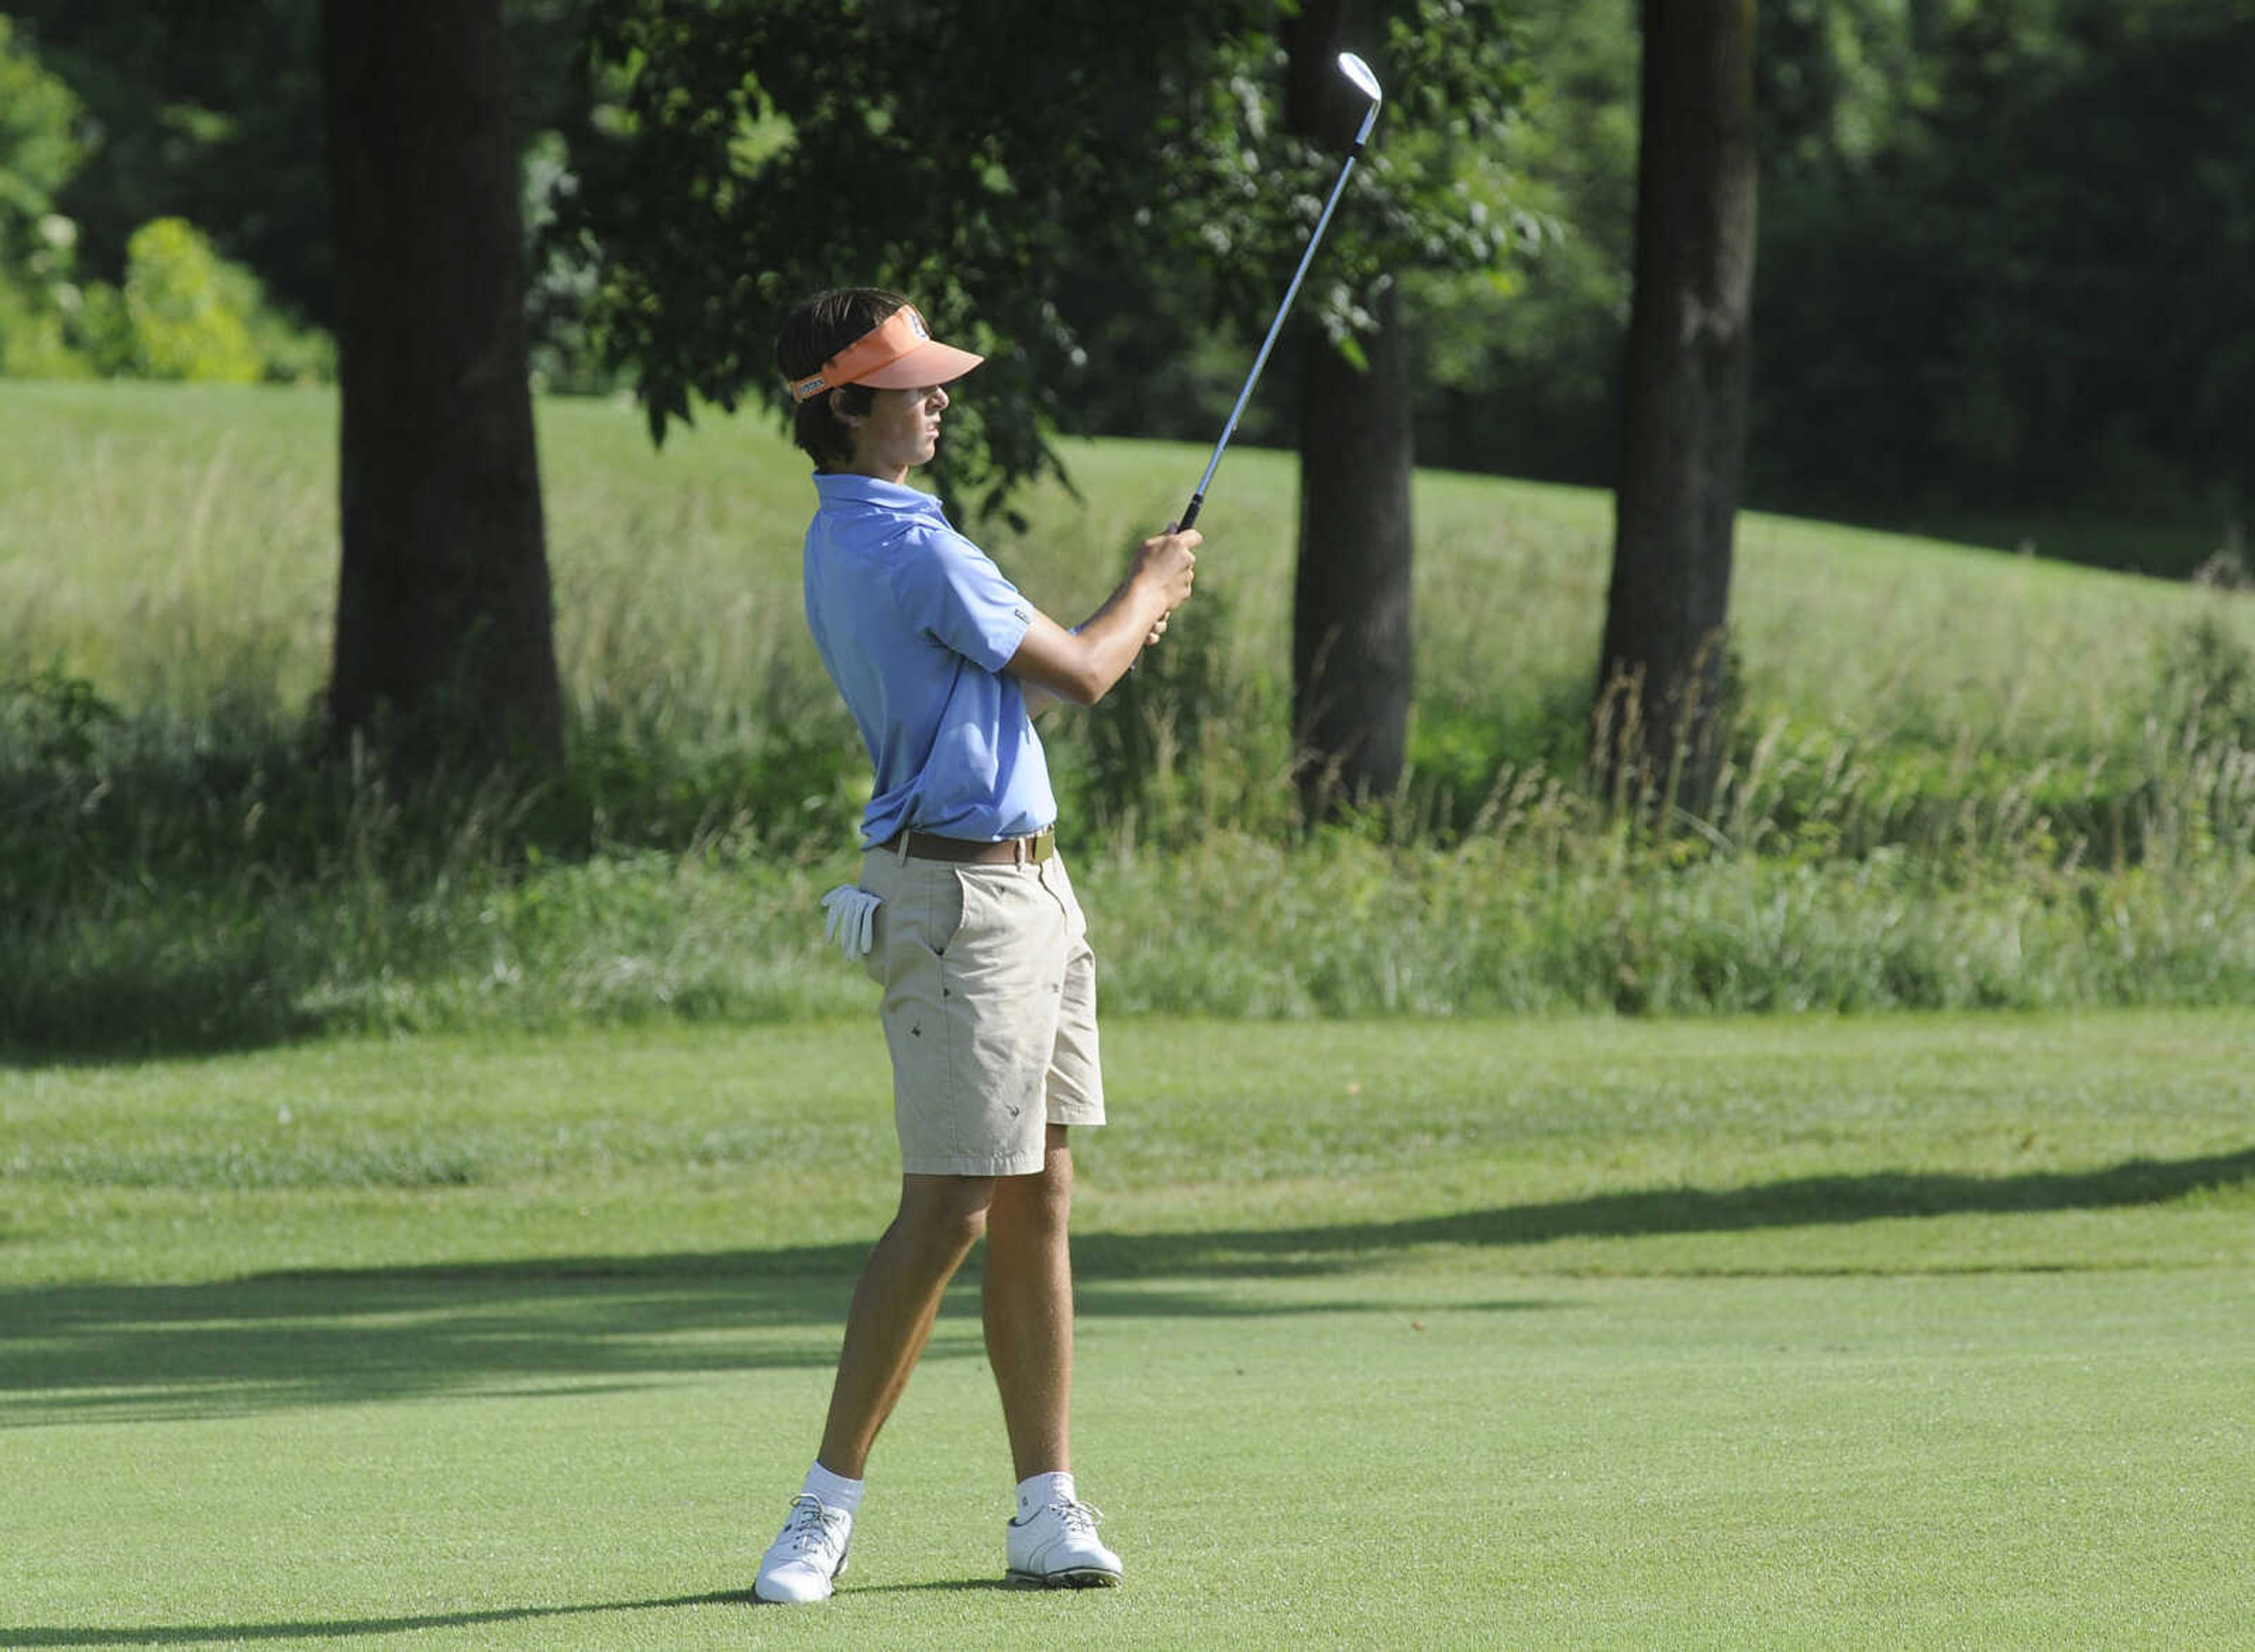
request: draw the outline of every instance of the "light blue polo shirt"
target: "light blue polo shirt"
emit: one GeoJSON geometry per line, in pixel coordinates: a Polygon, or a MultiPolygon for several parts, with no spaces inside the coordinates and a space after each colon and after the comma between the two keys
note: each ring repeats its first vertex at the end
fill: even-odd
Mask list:
{"type": "Polygon", "coordinates": [[[875,769],[874,792],[861,828],[864,848],[882,844],[904,827],[959,839],[991,841],[1032,833],[1055,824],[1057,811],[1044,757],[1016,680],[1002,671],[1034,620],[1034,609],[984,552],[949,525],[937,500],[910,488],[861,475],[817,474],[819,507],[806,536],[804,565],[804,610],[820,656],[860,728],[875,769]]]}

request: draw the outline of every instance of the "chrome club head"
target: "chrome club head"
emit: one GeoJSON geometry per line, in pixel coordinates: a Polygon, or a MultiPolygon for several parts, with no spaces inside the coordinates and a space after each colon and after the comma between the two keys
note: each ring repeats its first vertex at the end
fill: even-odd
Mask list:
{"type": "Polygon", "coordinates": [[[1373,71],[1362,59],[1352,53],[1342,53],[1338,59],[1338,67],[1372,102],[1378,102],[1382,97],[1381,88],[1373,71]]]}
{"type": "Polygon", "coordinates": [[[1352,53],[1341,53],[1337,60],[1338,69],[1369,102],[1354,140],[1354,151],[1358,153],[1367,140],[1377,117],[1382,100],[1382,91],[1375,74],[1361,58],[1352,53]]]}

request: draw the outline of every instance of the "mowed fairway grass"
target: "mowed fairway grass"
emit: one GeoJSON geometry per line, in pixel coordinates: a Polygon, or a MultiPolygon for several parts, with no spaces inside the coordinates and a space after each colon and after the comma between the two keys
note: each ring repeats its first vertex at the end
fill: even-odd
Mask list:
{"type": "Polygon", "coordinates": [[[0,1646],[466,1647],[2244,1647],[2255,1616],[2255,1013],[2029,1017],[1250,1024],[1124,1019],[1106,1030],[1115,1124],[1081,1139],[1079,1468],[1129,1569],[1120,1591],[1043,1597],[999,1588],[1008,1466],[966,1277],[880,1451],[846,1589],[819,1609],[755,1608],[741,1593],[812,1448],[853,1272],[887,1209],[892,1154],[882,1043],[861,1023],[331,1043],[196,1061],[0,1070],[0,1646]]]}

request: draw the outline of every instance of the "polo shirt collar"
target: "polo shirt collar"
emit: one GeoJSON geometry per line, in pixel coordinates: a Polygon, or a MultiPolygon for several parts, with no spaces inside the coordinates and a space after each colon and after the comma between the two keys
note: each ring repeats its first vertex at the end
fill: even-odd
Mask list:
{"type": "Polygon", "coordinates": [[[813,478],[822,505],[865,504],[896,511],[919,510],[943,517],[942,507],[935,497],[907,486],[855,474],[814,473],[813,478]]]}

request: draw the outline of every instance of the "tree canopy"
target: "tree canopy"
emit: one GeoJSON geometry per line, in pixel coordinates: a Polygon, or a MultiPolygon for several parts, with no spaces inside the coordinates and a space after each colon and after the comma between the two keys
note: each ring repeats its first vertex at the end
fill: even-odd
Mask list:
{"type": "Polygon", "coordinates": [[[1770,171],[1754,453],[1770,489],[1824,503],[1919,496],[2006,504],[2075,502],[2136,514],[2181,510],[2195,499],[2243,517],[2255,490],[2245,414],[2255,391],[2255,112],[2245,95],[2255,38],[2251,0],[1996,0],[1950,6],[1862,2],[1863,25],[1773,47],[1765,137],[1770,171]]]}
{"type": "MultiPolygon", "coordinates": [[[[1270,302],[1321,165],[1298,173],[1276,106],[1278,0],[1000,9],[894,0],[505,0],[516,131],[533,203],[564,191],[534,281],[534,355],[547,384],[608,388],[597,335],[668,411],[764,392],[762,271],[782,289],[871,273],[885,223],[972,285],[922,295],[954,327],[975,313],[1027,359],[995,365],[1035,425],[1196,438],[1217,428],[1247,358],[1240,318],[1270,302]],[[597,262],[580,236],[604,226],[678,237],[629,266],[597,262]],[[970,215],[944,212],[924,191],[973,181],[970,215]],[[908,86],[867,111],[857,90],[883,77],[908,86]],[[816,147],[839,160],[825,182],[802,164],[816,147]],[[613,186],[645,191],[640,218],[613,186]],[[943,109],[949,84],[977,108],[943,109]]],[[[2255,53],[2255,0],[1769,0],[1760,12],[1757,101],[1763,198],[1748,493],[1757,502],[1887,517],[1912,506],[2077,507],[2244,520],[2251,486],[2237,412],[2254,398],[2255,141],[2240,81],[2255,53]]],[[[1582,482],[1611,482],[1627,299],[1638,36],[1630,0],[1434,1],[1392,10],[1389,108],[1372,168],[1335,230],[1324,270],[1368,272],[1355,238],[1374,223],[1382,169],[1413,158],[1412,129],[1430,126],[1500,172],[1472,185],[1490,212],[1478,231],[1542,250],[1436,276],[1414,243],[1382,260],[1405,288],[1423,460],[1582,482]],[[1483,92],[1510,116],[1498,126],[1461,99],[1483,92]]],[[[133,236],[153,220],[179,217],[303,322],[328,327],[334,257],[319,153],[313,0],[189,0],[161,6],[11,0],[4,108],[18,207],[0,255],[5,371],[138,371],[133,350],[91,351],[58,292],[124,288],[133,236]]],[[[1286,355],[1247,436],[1289,439],[1293,359],[1286,355]]],[[[270,350],[268,372],[323,372],[318,351],[270,350]]],[[[1339,327],[1355,301],[1329,282],[1310,306],[1339,327]]],[[[1037,446],[1001,455],[1038,467],[1037,446]]]]}
{"type": "MultiPolygon", "coordinates": [[[[824,286],[883,281],[913,292],[940,329],[989,355],[978,397],[966,407],[973,432],[939,474],[944,489],[979,478],[983,508],[1057,463],[1047,434],[1071,417],[1069,387],[1091,355],[1078,292],[1085,281],[1189,294],[1218,317],[1273,306],[1338,160],[1277,117],[1282,59],[1274,0],[992,10],[817,0],[623,0],[595,31],[608,102],[555,229],[598,270],[597,340],[633,372],[656,435],[704,399],[731,409],[746,397],[781,397],[767,351],[776,322],[797,299],[824,286]],[[1004,77],[1038,95],[997,95],[1004,77]]],[[[1327,275],[1309,306],[1347,349],[1372,285],[1399,264],[1484,268],[1498,257],[1513,220],[1488,138],[1508,113],[1519,81],[1502,8],[1457,0],[1418,0],[1394,10],[1384,45],[1398,63],[1399,103],[1325,253],[1327,275]]]]}

